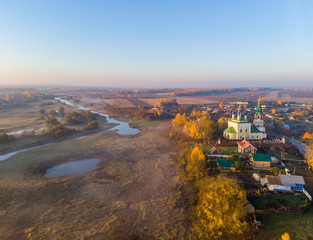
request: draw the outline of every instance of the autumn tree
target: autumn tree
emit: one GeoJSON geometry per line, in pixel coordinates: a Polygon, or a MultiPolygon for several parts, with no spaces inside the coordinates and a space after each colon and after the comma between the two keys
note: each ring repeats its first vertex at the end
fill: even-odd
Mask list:
{"type": "Polygon", "coordinates": [[[53,116],[57,113],[56,112],[54,109],[50,109],[52,110],[49,110],[48,114],[51,116],[53,116]]]}
{"type": "Polygon", "coordinates": [[[52,127],[58,124],[59,124],[59,123],[54,116],[50,116],[46,118],[45,122],[45,126],[48,127],[52,127]]]}
{"type": "Polygon", "coordinates": [[[274,107],[271,112],[273,113],[271,114],[276,114],[277,112],[277,111],[274,107]]]}
{"type": "Polygon", "coordinates": [[[9,142],[9,135],[5,133],[0,133],[0,143],[5,143],[9,142]]]}
{"type": "Polygon", "coordinates": [[[307,150],[306,156],[307,162],[310,168],[313,168],[313,145],[312,143],[309,147],[308,145],[308,152],[307,150]]]}
{"type": "Polygon", "coordinates": [[[45,113],[45,109],[43,108],[42,108],[38,110],[38,112],[41,116],[42,115],[45,113]]]}
{"type": "Polygon", "coordinates": [[[186,170],[186,180],[193,181],[198,179],[204,176],[205,172],[206,160],[206,158],[203,152],[203,149],[198,146],[194,148],[193,148],[190,154],[190,156],[187,163],[186,170]]]}
{"type": "Polygon", "coordinates": [[[63,124],[59,123],[55,125],[50,128],[49,131],[51,133],[53,137],[57,137],[55,138],[61,137],[65,135],[69,132],[69,128],[68,130],[63,124]]]}
{"type": "Polygon", "coordinates": [[[99,125],[97,121],[91,121],[93,122],[89,122],[86,127],[87,130],[92,130],[98,128],[99,125]]]}
{"type": "Polygon", "coordinates": [[[200,115],[202,115],[200,111],[196,111],[194,108],[193,111],[192,111],[190,116],[193,118],[198,118],[202,116],[200,115]]]}
{"type": "Polygon", "coordinates": [[[307,132],[305,132],[305,134],[301,137],[304,139],[311,139],[311,133],[307,132]]]}
{"type": "Polygon", "coordinates": [[[228,118],[223,117],[219,118],[217,122],[218,124],[218,128],[221,133],[223,130],[227,128],[228,120],[226,119],[228,118]]]}
{"type": "Polygon", "coordinates": [[[174,127],[183,127],[187,122],[186,114],[185,113],[183,114],[177,113],[177,114],[173,120],[172,123],[174,127]]]}
{"type": "Polygon", "coordinates": [[[221,111],[224,107],[224,103],[222,101],[219,105],[219,109],[220,107],[221,111]]]}
{"type": "Polygon", "coordinates": [[[209,178],[203,183],[203,187],[199,189],[198,202],[195,212],[195,217],[193,222],[194,232],[198,235],[198,239],[233,239],[242,236],[248,228],[248,224],[245,220],[245,213],[242,207],[247,201],[245,192],[234,180],[224,176],[220,175],[216,178],[209,178]]]}
{"type": "Polygon", "coordinates": [[[290,240],[290,237],[288,233],[286,231],[283,235],[282,233],[281,239],[284,240],[290,240]]]}
{"type": "Polygon", "coordinates": [[[282,105],[282,100],[280,98],[277,102],[278,105],[282,105]]]}

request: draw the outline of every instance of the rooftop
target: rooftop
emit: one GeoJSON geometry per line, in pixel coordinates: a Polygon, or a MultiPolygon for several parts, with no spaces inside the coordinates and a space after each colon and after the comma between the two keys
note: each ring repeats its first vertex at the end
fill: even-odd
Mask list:
{"type": "Polygon", "coordinates": [[[228,128],[224,130],[224,132],[229,133],[236,133],[236,130],[232,127],[228,127],[228,128]]]}
{"type": "Polygon", "coordinates": [[[268,183],[268,184],[273,185],[282,185],[282,184],[281,180],[279,176],[274,176],[266,175],[265,177],[268,183]]]}
{"type": "Polygon", "coordinates": [[[292,186],[296,184],[303,185],[305,185],[305,182],[303,176],[293,175],[289,175],[282,174],[278,175],[280,176],[281,181],[283,185],[292,186]]]}
{"type": "Polygon", "coordinates": [[[271,157],[269,154],[257,153],[253,154],[250,154],[250,158],[251,157],[253,161],[261,161],[272,162],[271,157]]]}
{"type": "Polygon", "coordinates": [[[257,127],[253,126],[251,126],[251,133],[262,133],[257,127]]]}
{"type": "Polygon", "coordinates": [[[220,159],[222,160],[217,160],[217,164],[221,167],[226,167],[227,168],[234,167],[230,160],[220,159]]]}
{"type": "Polygon", "coordinates": [[[237,142],[238,145],[243,149],[244,149],[251,145],[251,146],[255,148],[250,142],[245,139],[240,142],[237,142]]]}

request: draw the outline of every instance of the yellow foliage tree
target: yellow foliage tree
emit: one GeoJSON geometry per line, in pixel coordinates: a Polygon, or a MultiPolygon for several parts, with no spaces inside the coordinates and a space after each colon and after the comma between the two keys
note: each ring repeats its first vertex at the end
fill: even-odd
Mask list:
{"type": "Polygon", "coordinates": [[[187,122],[186,114],[185,113],[183,114],[177,113],[176,117],[173,119],[172,124],[175,127],[180,127],[184,126],[187,122]]]}
{"type": "Polygon", "coordinates": [[[200,111],[197,111],[193,110],[190,116],[194,118],[198,118],[202,116],[200,115],[202,115],[200,111]]]}
{"type": "Polygon", "coordinates": [[[272,114],[276,114],[277,112],[277,111],[274,107],[272,110],[272,114]]]}
{"type": "Polygon", "coordinates": [[[219,108],[222,109],[224,108],[224,103],[222,101],[219,105],[219,108]]]}
{"type": "Polygon", "coordinates": [[[307,132],[301,137],[304,139],[311,139],[311,133],[307,132]]]}
{"type": "Polygon", "coordinates": [[[307,150],[306,156],[307,162],[310,168],[313,168],[313,145],[312,145],[308,147],[308,152],[307,150]]]}
{"type": "Polygon", "coordinates": [[[228,122],[227,118],[223,117],[222,117],[218,119],[218,122],[217,120],[219,130],[222,131],[227,128],[227,122],[228,122]]]}
{"type": "Polygon", "coordinates": [[[192,149],[190,156],[187,160],[186,173],[186,180],[193,181],[198,179],[204,176],[205,172],[206,160],[206,158],[203,152],[203,149],[198,146],[192,149]]]}
{"type": "Polygon", "coordinates": [[[281,239],[282,237],[282,240],[290,240],[290,237],[288,233],[286,231],[283,235],[282,233],[281,239]]]}
{"type": "Polygon", "coordinates": [[[165,100],[161,99],[160,100],[156,102],[156,107],[162,107],[164,105],[164,101],[165,100]]]}
{"type": "Polygon", "coordinates": [[[198,239],[232,239],[243,235],[246,230],[248,225],[245,219],[245,213],[242,207],[246,202],[246,193],[234,180],[221,175],[216,178],[209,178],[203,185],[198,194],[198,203],[195,212],[195,218],[193,224],[195,232],[198,236],[198,239]]]}
{"type": "Polygon", "coordinates": [[[278,105],[282,105],[282,100],[280,98],[277,102],[278,105]]]}

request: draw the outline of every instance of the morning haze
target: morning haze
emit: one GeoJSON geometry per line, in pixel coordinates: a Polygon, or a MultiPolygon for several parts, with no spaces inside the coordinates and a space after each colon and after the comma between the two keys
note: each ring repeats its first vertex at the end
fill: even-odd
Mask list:
{"type": "Polygon", "coordinates": [[[313,210],[312,206],[313,186],[313,14],[313,4],[309,1],[278,0],[274,1],[136,1],[32,1],[3,1],[0,8],[0,239],[117,239],[128,240],[173,239],[204,240],[208,239],[235,240],[268,240],[313,239],[313,210]]]}

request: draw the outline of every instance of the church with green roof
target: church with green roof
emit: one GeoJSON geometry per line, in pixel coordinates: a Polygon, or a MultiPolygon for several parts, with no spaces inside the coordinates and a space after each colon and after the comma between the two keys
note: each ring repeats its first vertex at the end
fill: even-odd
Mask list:
{"type": "Polygon", "coordinates": [[[228,128],[224,130],[223,136],[227,139],[234,140],[239,140],[244,138],[246,139],[257,140],[266,139],[267,136],[264,125],[264,117],[261,104],[261,99],[259,99],[254,117],[253,125],[248,121],[247,117],[247,113],[246,110],[242,115],[242,107],[240,106],[238,107],[237,114],[233,110],[231,120],[228,121],[228,128]]]}

